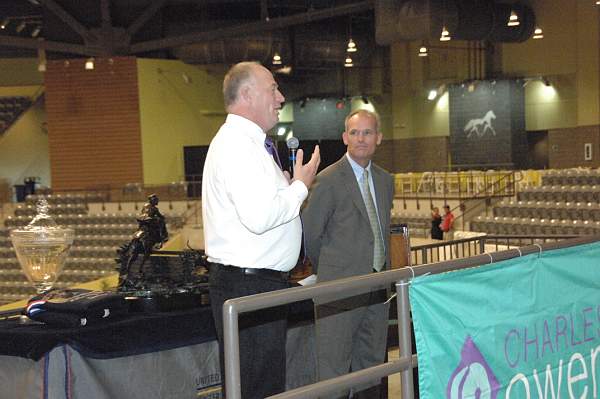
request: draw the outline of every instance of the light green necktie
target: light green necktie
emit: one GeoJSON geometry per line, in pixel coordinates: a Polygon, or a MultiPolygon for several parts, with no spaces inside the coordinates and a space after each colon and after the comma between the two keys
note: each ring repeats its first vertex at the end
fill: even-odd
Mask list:
{"type": "Polygon", "coordinates": [[[364,169],[362,181],[363,192],[363,196],[366,208],[374,239],[374,247],[373,268],[378,271],[381,271],[385,262],[385,250],[378,218],[377,213],[371,193],[369,179],[369,174],[367,169],[364,169]]]}

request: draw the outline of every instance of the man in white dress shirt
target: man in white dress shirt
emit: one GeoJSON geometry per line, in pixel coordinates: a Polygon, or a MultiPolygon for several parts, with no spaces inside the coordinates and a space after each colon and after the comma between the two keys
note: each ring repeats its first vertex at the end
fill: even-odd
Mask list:
{"type": "MultiPolygon", "coordinates": [[[[265,133],[278,122],[278,114],[284,99],[270,71],[257,63],[243,62],[232,67],[225,77],[223,87],[225,107],[228,113],[226,120],[210,144],[204,168],[202,186],[202,204],[206,254],[210,263],[210,299],[219,341],[221,359],[223,359],[223,338],[222,305],[228,299],[286,288],[289,271],[295,266],[300,251],[302,228],[299,216],[300,208],[314,179],[320,159],[318,146],[306,165],[302,165],[303,155],[302,150],[298,150],[293,179],[283,172],[267,148],[265,133]]],[[[278,307],[249,313],[242,314],[239,321],[242,398],[263,398],[285,390],[285,373],[286,307],[278,307]]]]}

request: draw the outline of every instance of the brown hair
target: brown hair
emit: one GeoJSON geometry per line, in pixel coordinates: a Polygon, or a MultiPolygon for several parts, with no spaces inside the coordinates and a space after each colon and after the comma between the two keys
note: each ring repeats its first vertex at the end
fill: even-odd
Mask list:
{"type": "Polygon", "coordinates": [[[376,122],[376,131],[379,132],[380,123],[380,119],[378,114],[376,112],[365,109],[359,109],[352,112],[346,116],[344,123],[345,130],[347,131],[347,128],[349,119],[356,115],[360,114],[364,114],[370,116],[374,118],[376,122]]]}

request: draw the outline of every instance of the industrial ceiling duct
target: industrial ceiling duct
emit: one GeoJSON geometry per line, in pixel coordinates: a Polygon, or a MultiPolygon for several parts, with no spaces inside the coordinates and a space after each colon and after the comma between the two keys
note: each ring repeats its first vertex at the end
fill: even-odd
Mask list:
{"type": "MultiPolygon", "coordinates": [[[[183,46],[173,49],[173,55],[187,63],[196,64],[231,64],[245,60],[255,60],[269,65],[275,52],[281,55],[284,64],[290,64],[292,52],[289,41],[282,38],[256,37],[247,37],[242,39],[236,38],[223,39],[183,46]]],[[[311,68],[334,66],[339,66],[345,57],[345,41],[321,40],[303,41],[296,41],[294,50],[295,58],[293,66],[311,68]]],[[[366,58],[370,52],[365,49],[356,58],[366,58]]]]}
{"type": "Polygon", "coordinates": [[[533,33],[535,26],[535,16],[532,9],[521,2],[510,4],[503,4],[488,0],[409,0],[402,2],[395,0],[376,0],[375,7],[375,20],[376,42],[381,45],[387,45],[396,41],[435,39],[439,38],[442,26],[446,26],[451,33],[453,39],[462,40],[487,40],[495,42],[521,42],[527,40],[533,33]],[[516,27],[506,26],[512,9],[515,11],[522,23],[516,27]]]}

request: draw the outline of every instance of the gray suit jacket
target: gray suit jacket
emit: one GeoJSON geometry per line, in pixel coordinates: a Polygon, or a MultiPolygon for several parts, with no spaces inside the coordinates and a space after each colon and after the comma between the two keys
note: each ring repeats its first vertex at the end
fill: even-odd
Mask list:
{"type": "MultiPolygon", "coordinates": [[[[320,172],[311,188],[307,203],[302,213],[302,218],[305,236],[305,248],[319,282],[372,273],[373,265],[373,235],[360,189],[350,164],[345,154],[339,161],[320,172]]],[[[372,163],[371,170],[380,222],[384,238],[387,260],[385,268],[390,268],[390,219],[394,190],[394,181],[392,176],[383,169],[372,163]]]]}

